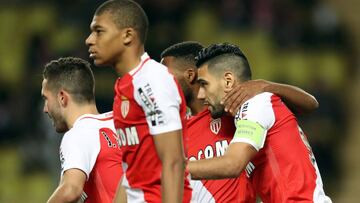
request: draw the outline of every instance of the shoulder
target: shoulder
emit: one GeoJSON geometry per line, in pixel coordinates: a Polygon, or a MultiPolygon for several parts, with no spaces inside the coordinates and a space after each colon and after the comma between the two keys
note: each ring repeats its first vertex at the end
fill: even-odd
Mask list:
{"type": "Polygon", "coordinates": [[[136,73],[133,77],[133,86],[136,91],[135,95],[137,95],[142,100],[147,97],[153,99],[157,100],[159,99],[164,101],[163,97],[168,98],[172,101],[172,100],[180,102],[180,96],[179,87],[173,75],[169,72],[167,67],[153,60],[149,60],[149,62],[145,64],[143,68],[136,73]]]}
{"type": "Polygon", "coordinates": [[[85,128],[73,127],[73,128],[68,131],[68,132],[64,134],[64,136],[62,140],[62,145],[65,146],[78,146],[83,145],[81,144],[85,142],[87,143],[91,143],[95,141],[94,138],[96,137],[92,136],[91,137],[92,131],[92,130],[85,128]]]}
{"type": "Polygon", "coordinates": [[[273,100],[278,97],[272,93],[266,92],[259,94],[250,99],[243,104],[237,113],[235,117],[235,122],[239,120],[247,120],[256,122],[262,125],[263,127],[268,128],[273,125],[275,121],[275,117],[273,107],[273,100]]]}
{"type": "Polygon", "coordinates": [[[67,132],[65,134],[63,140],[64,143],[71,142],[78,142],[85,143],[98,142],[100,129],[107,128],[112,129],[110,130],[115,131],[115,129],[113,121],[113,114],[112,112],[108,112],[106,113],[95,115],[90,115],[92,114],[82,116],[80,119],[75,122],[73,127],[67,132]]]}
{"type": "Polygon", "coordinates": [[[244,104],[242,107],[247,106],[251,108],[252,107],[257,106],[266,105],[271,103],[271,99],[274,94],[269,92],[263,92],[253,97],[246,102],[244,104]]]}
{"type": "Polygon", "coordinates": [[[162,64],[161,64],[154,60],[150,59],[151,60],[147,61],[139,71],[133,74],[133,75],[134,82],[146,81],[154,83],[161,83],[165,82],[170,79],[172,80],[173,79],[173,75],[169,72],[168,68],[162,64]]]}
{"type": "Polygon", "coordinates": [[[99,129],[104,128],[109,128],[113,129],[114,128],[113,117],[113,112],[111,111],[109,112],[108,112],[96,115],[88,115],[84,116],[76,122],[73,128],[73,130],[80,133],[85,132],[89,133],[90,132],[97,132],[99,129]]]}
{"type": "Polygon", "coordinates": [[[144,68],[145,70],[153,72],[154,70],[154,73],[162,73],[164,74],[169,73],[168,70],[168,68],[164,65],[152,59],[151,59],[146,63],[144,64],[144,68]]]}

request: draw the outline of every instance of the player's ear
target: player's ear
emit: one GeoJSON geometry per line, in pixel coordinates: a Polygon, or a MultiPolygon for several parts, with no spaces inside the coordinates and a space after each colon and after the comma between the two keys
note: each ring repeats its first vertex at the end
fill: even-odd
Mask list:
{"type": "Polygon", "coordinates": [[[189,68],[185,70],[184,75],[184,76],[186,80],[189,84],[194,84],[196,81],[197,76],[197,72],[192,68],[189,68]]]}
{"type": "Polygon", "coordinates": [[[234,74],[232,72],[228,71],[226,71],[223,76],[224,82],[225,82],[224,87],[225,87],[224,91],[227,92],[225,91],[229,91],[233,88],[235,81],[234,74]]]}
{"type": "Polygon", "coordinates": [[[60,90],[58,94],[58,101],[60,105],[60,106],[65,107],[66,107],[69,101],[69,97],[70,97],[69,93],[64,90],[60,90]]]}
{"type": "Polygon", "coordinates": [[[134,39],[136,35],[136,31],[132,28],[124,28],[122,31],[122,35],[123,43],[126,45],[130,44],[133,40],[134,42],[134,39]]]}

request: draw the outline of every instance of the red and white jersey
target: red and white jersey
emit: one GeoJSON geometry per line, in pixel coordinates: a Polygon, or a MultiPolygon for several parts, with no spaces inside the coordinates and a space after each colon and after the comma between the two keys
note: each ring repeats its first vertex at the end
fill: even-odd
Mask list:
{"type": "Polygon", "coordinates": [[[298,125],[297,120],[291,112],[285,105],[277,95],[265,92],[254,97],[244,103],[235,117],[235,123],[241,120],[245,120],[257,123],[265,130],[264,133],[265,138],[260,147],[253,142],[253,140],[245,138],[235,138],[230,142],[244,142],[253,145],[258,151],[254,158],[250,161],[246,168],[247,175],[255,190],[264,203],[272,202],[311,202],[326,203],[331,202],[330,198],[325,195],[321,178],[314,156],[305,136],[298,125]]]}
{"type": "MultiPolygon", "coordinates": [[[[121,149],[123,153],[123,166],[125,173],[122,184],[126,189],[128,201],[132,203],[145,202],[161,202],[161,176],[162,166],[155,147],[153,136],[164,133],[182,129],[185,136],[186,132],[185,124],[186,106],[184,97],[178,85],[173,76],[168,71],[167,67],[153,60],[152,61],[146,53],[141,58],[140,64],[134,69],[117,80],[115,87],[115,94],[113,109],[115,126],[120,142],[121,149]]],[[[190,202],[192,190],[189,182],[190,178],[185,175],[184,202],[190,202]]]]}
{"type": "MultiPolygon", "coordinates": [[[[190,161],[215,157],[223,156],[234,135],[235,129],[233,121],[233,117],[226,116],[216,119],[212,119],[209,111],[207,109],[190,118],[187,123],[188,131],[187,137],[188,155],[190,161]]],[[[197,202],[206,203],[256,203],[256,195],[252,189],[250,183],[243,172],[239,178],[224,179],[216,180],[191,180],[191,185],[193,189],[193,196],[197,202]]]]}
{"type": "Polygon", "coordinates": [[[117,187],[122,175],[121,152],[118,146],[113,121],[113,116],[112,112],[96,115],[90,114],[86,114],[79,117],[75,122],[73,126],[69,131],[65,133],[61,142],[60,150],[61,172],[61,176],[69,169],[79,169],[83,171],[87,177],[81,198],[81,202],[90,203],[96,203],[100,202],[109,203],[113,200],[117,187]]]}

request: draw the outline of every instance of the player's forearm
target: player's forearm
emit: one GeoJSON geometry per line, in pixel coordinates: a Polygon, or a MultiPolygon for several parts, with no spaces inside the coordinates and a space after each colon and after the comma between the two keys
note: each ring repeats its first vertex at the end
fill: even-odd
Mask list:
{"type": "Polygon", "coordinates": [[[59,186],[50,197],[47,203],[68,203],[75,202],[80,199],[81,194],[82,190],[79,190],[79,188],[69,185],[63,184],[59,186]]]}
{"type": "Polygon", "coordinates": [[[269,82],[267,86],[265,87],[265,91],[274,93],[281,97],[292,110],[296,112],[293,113],[309,113],[313,111],[318,108],[319,105],[315,97],[303,90],[297,87],[289,85],[270,82],[269,82]]]}
{"type": "Polygon", "coordinates": [[[233,161],[234,160],[229,157],[224,156],[222,157],[217,157],[210,159],[204,159],[196,161],[189,161],[187,167],[191,175],[191,178],[195,180],[208,179],[216,179],[233,178],[238,177],[245,166],[245,164],[238,163],[233,161]]]}
{"type": "Polygon", "coordinates": [[[180,203],[182,202],[184,186],[185,161],[186,160],[179,159],[178,161],[174,161],[170,163],[163,162],[162,177],[161,176],[162,188],[162,202],[167,203],[177,202],[180,203]]]}
{"type": "Polygon", "coordinates": [[[182,202],[184,185],[184,181],[185,163],[186,159],[184,155],[182,140],[182,130],[177,130],[175,131],[168,132],[154,136],[154,142],[160,159],[162,163],[161,185],[162,189],[162,202],[169,203],[178,202],[182,202]]]}
{"type": "Polygon", "coordinates": [[[121,179],[118,184],[117,190],[115,196],[113,200],[113,203],[127,203],[127,198],[126,191],[125,187],[122,186],[122,179],[121,179]]]}

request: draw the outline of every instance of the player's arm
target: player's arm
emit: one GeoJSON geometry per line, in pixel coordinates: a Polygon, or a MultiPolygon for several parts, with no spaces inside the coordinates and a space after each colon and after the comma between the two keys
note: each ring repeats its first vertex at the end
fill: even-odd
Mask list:
{"type": "Polygon", "coordinates": [[[118,184],[117,189],[117,191],[114,198],[113,203],[127,203],[127,198],[126,191],[124,187],[123,185],[122,187],[122,177],[118,184]]]}
{"type": "Polygon", "coordinates": [[[58,186],[47,202],[50,203],[66,203],[75,202],[79,200],[81,196],[86,179],[86,174],[82,171],[78,169],[69,169],[64,172],[64,173],[58,186]]]}
{"type": "Polygon", "coordinates": [[[161,80],[150,77],[138,84],[140,87],[135,95],[135,98],[142,107],[145,113],[149,131],[153,138],[156,150],[159,158],[162,163],[161,180],[161,184],[162,202],[167,203],[178,203],[182,202],[184,190],[185,163],[186,159],[184,153],[182,137],[182,130],[185,126],[183,127],[180,113],[181,111],[182,99],[179,89],[173,76],[163,69],[158,69],[156,72],[152,73],[157,75],[161,80]],[[151,91],[140,91],[148,89],[151,91]]]}
{"type": "MultiPolygon", "coordinates": [[[[249,117],[255,120],[246,120],[236,119],[236,130],[230,145],[223,156],[210,159],[206,159],[197,161],[190,161],[187,166],[193,180],[194,179],[218,179],[238,177],[248,163],[264,145],[269,126],[265,125],[272,122],[271,118],[268,118],[261,122],[264,124],[262,125],[254,119],[255,115],[263,115],[264,119],[268,114],[266,109],[266,105],[255,105],[249,104],[249,117]],[[254,112],[258,110],[258,113],[254,112]]],[[[262,101],[264,97],[260,97],[256,100],[262,101]]]]}
{"type": "Polygon", "coordinates": [[[82,194],[85,183],[92,169],[95,164],[97,156],[100,150],[100,143],[95,141],[87,136],[88,135],[84,129],[75,128],[65,134],[62,140],[60,148],[60,152],[62,172],[61,179],[59,185],[48,201],[48,203],[56,203],[75,202],[82,198],[82,194]],[[80,146],[78,145],[83,144],[80,146]]]}
{"type": "Polygon", "coordinates": [[[161,186],[162,192],[162,202],[167,203],[178,202],[178,203],[182,202],[183,195],[184,183],[185,163],[186,159],[184,154],[182,138],[182,130],[173,131],[159,134],[154,136],[154,140],[157,152],[162,164],[161,186]]]}
{"type": "Polygon", "coordinates": [[[303,90],[297,87],[285,84],[276,83],[264,80],[252,80],[237,85],[229,92],[225,96],[222,100],[222,102],[225,106],[225,110],[233,114],[238,111],[238,110],[244,102],[256,95],[263,92],[270,92],[280,96],[287,106],[291,109],[293,113],[308,113],[313,111],[318,108],[319,105],[315,97],[303,90]]]}
{"type": "Polygon", "coordinates": [[[249,161],[255,156],[257,152],[255,148],[251,145],[247,143],[238,142],[230,144],[225,154],[221,157],[217,157],[209,159],[204,159],[196,161],[189,161],[187,167],[191,175],[191,179],[216,179],[233,178],[238,177],[243,170],[246,166],[249,161]]]}

